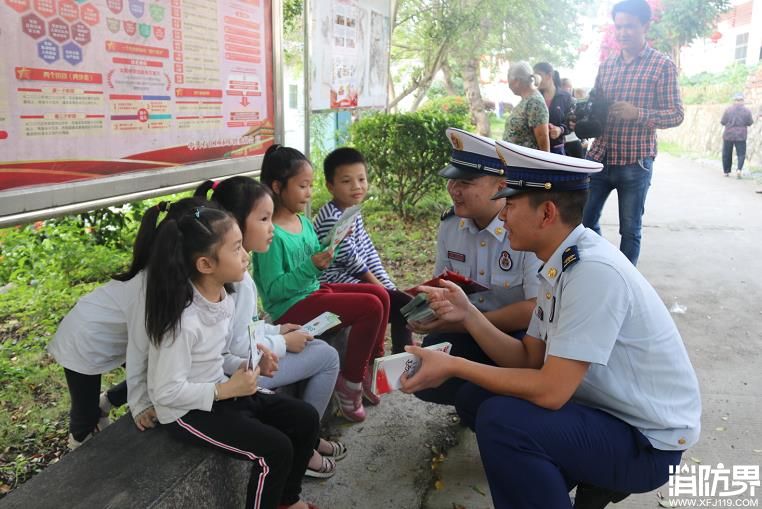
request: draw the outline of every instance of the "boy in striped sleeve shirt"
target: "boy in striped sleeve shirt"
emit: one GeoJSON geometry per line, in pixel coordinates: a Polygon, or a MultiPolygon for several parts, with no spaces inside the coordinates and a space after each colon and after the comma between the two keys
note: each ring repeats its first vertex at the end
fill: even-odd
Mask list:
{"type": "MultiPolygon", "coordinates": [[[[391,307],[390,316],[392,343],[392,353],[404,352],[404,346],[412,344],[411,333],[406,326],[406,321],[399,310],[412,298],[397,289],[384,268],[377,251],[363,224],[362,215],[358,213],[351,233],[340,244],[329,268],[320,274],[320,281],[326,283],[369,283],[383,286],[389,294],[391,307]]],[[[368,193],[368,182],[365,158],[358,150],[348,147],[333,150],[323,162],[326,185],[333,198],[318,211],[314,224],[319,240],[324,243],[331,230],[346,208],[360,204],[368,193]]]]}

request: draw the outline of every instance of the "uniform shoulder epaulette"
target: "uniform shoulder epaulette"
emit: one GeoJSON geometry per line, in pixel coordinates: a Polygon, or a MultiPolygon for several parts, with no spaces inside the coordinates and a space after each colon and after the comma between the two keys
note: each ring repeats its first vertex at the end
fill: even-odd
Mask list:
{"type": "Polygon", "coordinates": [[[567,248],[563,251],[562,256],[562,271],[565,271],[566,269],[579,261],[579,255],[578,250],[576,245],[567,248]]]}
{"type": "Polygon", "coordinates": [[[440,221],[443,221],[450,217],[454,216],[455,215],[454,210],[454,206],[451,206],[451,207],[443,212],[440,217],[440,221]]]}

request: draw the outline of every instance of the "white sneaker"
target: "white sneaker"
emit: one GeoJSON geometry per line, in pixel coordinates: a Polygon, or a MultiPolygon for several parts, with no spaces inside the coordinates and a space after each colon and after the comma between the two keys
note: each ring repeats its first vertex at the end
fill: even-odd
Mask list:
{"type": "Polygon", "coordinates": [[[72,434],[70,433],[68,437],[68,447],[70,450],[74,450],[81,446],[82,444],[91,438],[92,438],[93,434],[93,433],[88,434],[82,441],[78,441],[74,438],[72,434]]]}
{"type": "Polygon", "coordinates": [[[111,424],[111,420],[109,416],[111,410],[113,406],[108,399],[106,391],[100,394],[99,407],[101,411],[101,416],[98,422],[97,427],[98,431],[101,431],[107,427],[111,424]]]}
{"type": "Polygon", "coordinates": [[[737,170],[736,175],[737,175],[737,179],[742,179],[742,172],[741,170],[737,170]]]}

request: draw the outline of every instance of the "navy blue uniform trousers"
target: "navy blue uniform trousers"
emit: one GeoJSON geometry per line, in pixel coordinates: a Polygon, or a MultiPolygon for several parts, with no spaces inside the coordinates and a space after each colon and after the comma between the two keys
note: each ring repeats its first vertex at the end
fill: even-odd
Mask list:
{"type": "Polygon", "coordinates": [[[498,396],[468,382],[459,391],[456,409],[463,423],[476,432],[481,458],[487,475],[495,509],[560,509],[572,507],[568,492],[578,484],[582,483],[621,493],[640,493],[653,490],[668,481],[669,465],[679,465],[683,451],[667,451],[655,449],[637,429],[606,412],[571,402],[556,410],[548,410],[522,399],[506,396],[498,396]]]}

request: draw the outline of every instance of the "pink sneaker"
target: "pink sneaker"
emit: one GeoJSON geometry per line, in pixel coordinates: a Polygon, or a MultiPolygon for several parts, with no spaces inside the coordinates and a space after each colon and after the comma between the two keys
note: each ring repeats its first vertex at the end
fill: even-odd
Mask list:
{"type": "Polygon", "coordinates": [[[372,391],[372,373],[370,370],[366,370],[362,383],[362,393],[363,399],[368,405],[375,406],[379,404],[381,400],[379,396],[372,391]]]}
{"type": "Polygon", "coordinates": [[[344,379],[343,375],[339,374],[336,383],[334,395],[337,401],[341,415],[348,420],[354,422],[360,422],[364,421],[366,417],[366,413],[362,403],[362,388],[357,389],[353,389],[348,386],[348,382],[344,379]]]}

